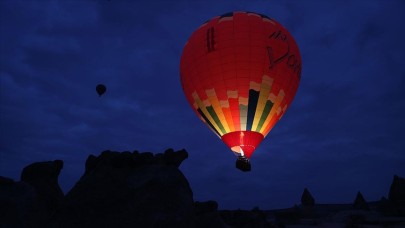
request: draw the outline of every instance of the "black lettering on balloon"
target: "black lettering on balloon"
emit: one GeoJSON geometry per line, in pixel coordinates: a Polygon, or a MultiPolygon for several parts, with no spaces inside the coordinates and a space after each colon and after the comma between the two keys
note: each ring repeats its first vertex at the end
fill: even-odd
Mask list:
{"type": "Polygon", "coordinates": [[[299,65],[297,65],[294,69],[294,73],[295,71],[299,79],[301,78],[301,72],[302,68],[300,63],[299,65]]]}
{"type": "Polygon", "coordinates": [[[280,62],[288,56],[290,51],[289,44],[286,51],[283,55],[282,55],[275,58],[273,51],[273,49],[269,46],[267,46],[267,52],[270,64],[269,68],[272,69],[276,64],[280,62]]]}
{"type": "Polygon", "coordinates": [[[215,50],[215,46],[214,31],[215,31],[213,27],[211,27],[211,49],[214,50],[215,50]]]}
{"type": "Polygon", "coordinates": [[[297,73],[297,76],[300,77],[301,71],[301,65],[296,57],[295,54],[290,54],[290,45],[287,38],[287,35],[281,32],[283,31],[279,30],[275,31],[268,37],[269,39],[280,40],[286,43],[287,47],[285,53],[279,56],[273,56],[275,55],[273,51],[272,47],[268,46],[266,47],[269,60],[269,69],[271,69],[277,64],[281,62],[285,59],[287,58],[287,59],[286,63],[288,67],[292,69],[294,73],[297,73]]]}
{"type": "Polygon", "coordinates": [[[294,54],[293,54],[289,56],[287,61],[287,65],[292,68],[297,64],[297,61],[294,54]]]}
{"type": "Polygon", "coordinates": [[[275,64],[274,63],[274,58],[273,54],[272,49],[271,47],[267,46],[267,50],[270,66],[269,64],[269,69],[272,69],[273,68],[275,64]]]}
{"type": "Polygon", "coordinates": [[[295,72],[300,78],[301,70],[301,64],[299,64],[297,59],[295,55],[293,54],[288,57],[287,64],[289,68],[293,69],[294,74],[295,72]]]}
{"type": "Polygon", "coordinates": [[[213,27],[209,27],[211,28],[207,29],[206,36],[207,47],[208,53],[209,53],[215,50],[215,44],[214,33],[214,29],[213,27]]]}
{"type": "Polygon", "coordinates": [[[286,35],[284,34],[282,34],[281,30],[279,30],[274,32],[267,38],[272,39],[272,38],[275,39],[281,39],[282,41],[286,41],[286,35]]]}

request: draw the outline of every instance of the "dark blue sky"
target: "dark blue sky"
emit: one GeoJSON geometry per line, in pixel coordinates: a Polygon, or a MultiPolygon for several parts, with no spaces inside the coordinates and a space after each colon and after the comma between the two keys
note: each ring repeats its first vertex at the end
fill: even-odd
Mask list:
{"type": "Polygon", "coordinates": [[[82,1],[76,0],[58,1],[2,0],[0,7],[0,175],[18,179],[22,168],[32,162],[59,159],[65,162],[59,181],[66,193],[82,175],[86,158],[107,149],[119,151],[130,150],[161,152],[170,147],[176,150],[184,148],[189,152],[189,159],[182,164],[181,169],[190,182],[196,201],[217,200],[221,208],[248,209],[258,206],[264,209],[288,207],[300,202],[301,192],[307,186],[318,203],[344,203],[353,201],[358,190],[369,200],[376,200],[387,195],[394,174],[405,177],[405,1],[384,0],[330,1],[315,0],[277,1],[214,1],[82,1]],[[211,17],[235,10],[252,11],[268,15],[281,23],[291,32],[300,48],[303,62],[301,84],[290,108],[252,156],[253,172],[243,173],[234,168],[235,156],[195,115],[183,95],[179,77],[179,63],[183,46],[193,31],[211,17]],[[94,87],[99,83],[106,83],[108,90],[104,97],[98,98],[94,87]]]}

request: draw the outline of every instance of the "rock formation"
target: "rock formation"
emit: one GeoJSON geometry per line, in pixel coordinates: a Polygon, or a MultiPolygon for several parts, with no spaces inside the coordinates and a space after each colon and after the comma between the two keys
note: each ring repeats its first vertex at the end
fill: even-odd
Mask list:
{"type": "Polygon", "coordinates": [[[390,188],[388,199],[394,204],[397,209],[397,215],[401,216],[405,216],[405,179],[400,177],[394,174],[394,178],[390,188]]]}
{"type": "Polygon", "coordinates": [[[218,203],[215,201],[213,201],[199,202],[198,201],[194,203],[195,219],[194,218],[196,228],[204,228],[208,227],[217,228],[223,228],[228,227],[221,217],[220,214],[217,209],[218,209],[218,203]]]}
{"type": "Polygon", "coordinates": [[[54,161],[33,163],[25,168],[22,173],[20,182],[16,182],[11,179],[0,177],[0,227],[45,227],[48,223],[50,218],[54,215],[58,208],[63,197],[63,193],[58,184],[58,176],[63,166],[63,162],[59,160],[54,161]]]}
{"type": "Polygon", "coordinates": [[[400,177],[396,175],[394,175],[393,181],[390,188],[388,199],[395,203],[401,203],[405,201],[405,179],[400,177]]]}
{"type": "Polygon", "coordinates": [[[194,202],[192,191],[187,180],[178,168],[189,155],[185,150],[176,151],[169,149],[163,153],[155,154],[148,152],[124,152],[104,151],[98,156],[90,155],[85,164],[85,171],[83,175],[71,190],[64,196],[58,184],[58,177],[63,167],[63,162],[59,160],[34,163],[24,168],[21,175],[21,182],[0,176],[0,227],[60,228],[69,227],[180,227],[194,228],[257,227],[274,227],[288,225],[315,225],[330,222],[353,226],[364,224],[391,225],[405,225],[405,219],[398,217],[404,215],[404,179],[395,175],[389,194],[389,199],[384,198],[378,202],[366,202],[359,191],[353,204],[330,205],[317,204],[306,187],[301,197],[301,206],[284,209],[263,211],[258,208],[251,210],[218,210],[218,203],[214,201],[200,202],[194,202]],[[384,216],[397,216],[396,221],[389,218],[384,220],[384,216]]]}
{"type": "Polygon", "coordinates": [[[21,175],[21,181],[29,184],[34,187],[38,195],[40,201],[42,201],[48,212],[52,215],[56,211],[64,196],[64,195],[58,183],[58,178],[61,171],[63,167],[63,161],[59,160],[54,161],[40,162],[34,163],[24,168],[21,175]]]}
{"type": "Polygon", "coordinates": [[[301,204],[305,207],[313,207],[315,205],[315,201],[314,199],[307,188],[305,188],[302,195],[301,200],[301,204]]]}
{"type": "Polygon", "coordinates": [[[135,223],[140,227],[193,227],[194,205],[192,191],[187,180],[178,168],[181,163],[187,156],[187,152],[183,150],[176,152],[170,149],[163,154],[139,153],[104,151],[99,157],[91,156],[87,159],[85,173],[66,196],[61,210],[53,221],[54,227],[132,227],[135,223]]]}
{"type": "Polygon", "coordinates": [[[382,197],[378,202],[377,207],[377,211],[383,215],[386,216],[392,216],[397,214],[397,211],[395,206],[391,201],[384,197],[382,197]]]}
{"type": "Polygon", "coordinates": [[[357,210],[369,210],[369,205],[368,205],[360,191],[358,192],[353,204],[353,208],[357,210]]]}

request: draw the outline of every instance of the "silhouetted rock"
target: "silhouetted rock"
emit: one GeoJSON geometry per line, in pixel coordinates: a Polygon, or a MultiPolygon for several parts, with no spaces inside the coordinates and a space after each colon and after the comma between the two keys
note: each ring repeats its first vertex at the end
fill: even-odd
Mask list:
{"type": "Polygon", "coordinates": [[[58,183],[58,177],[63,166],[63,161],[59,160],[54,161],[40,162],[34,163],[24,168],[21,175],[21,181],[25,182],[29,184],[34,187],[40,199],[45,205],[46,208],[50,214],[56,213],[55,212],[63,198],[64,195],[58,183]]]}
{"type": "Polygon", "coordinates": [[[301,211],[301,217],[306,218],[313,218],[315,215],[315,211],[314,207],[315,205],[315,201],[314,199],[307,188],[305,188],[301,197],[301,202],[302,206],[301,211]]]}
{"type": "Polygon", "coordinates": [[[398,215],[403,216],[405,216],[405,179],[394,174],[394,178],[390,188],[388,199],[396,206],[398,213],[398,215]]]}
{"type": "Polygon", "coordinates": [[[395,203],[401,203],[405,201],[405,179],[400,177],[396,175],[394,175],[394,178],[390,188],[388,199],[395,203]]]}
{"type": "Polygon", "coordinates": [[[396,207],[395,206],[391,201],[384,197],[382,197],[378,203],[377,207],[377,211],[383,215],[386,216],[395,216],[397,213],[396,207]]]}
{"type": "Polygon", "coordinates": [[[0,227],[28,227],[35,228],[44,227],[49,220],[50,216],[44,204],[40,199],[35,188],[30,184],[23,182],[16,182],[10,178],[0,177],[0,227]]]}
{"type": "Polygon", "coordinates": [[[55,214],[58,207],[63,199],[63,193],[58,184],[58,177],[63,166],[63,161],[59,160],[54,161],[42,162],[33,163],[24,168],[21,175],[21,182],[15,182],[11,179],[2,177],[0,179],[0,227],[42,227],[46,226],[50,218],[55,214]]]}
{"type": "Polygon", "coordinates": [[[353,204],[353,208],[359,210],[369,210],[369,205],[368,205],[360,191],[358,192],[353,204]]]}
{"type": "Polygon", "coordinates": [[[58,176],[64,164],[61,160],[34,163],[24,168],[20,183],[0,175],[0,227],[61,228],[68,227],[177,227],[197,228],[253,227],[275,227],[270,221],[274,222],[280,227],[292,225],[301,226],[342,226],[353,227],[365,225],[393,226],[405,224],[404,209],[404,179],[395,175],[390,190],[389,199],[383,198],[379,201],[367,203],[359,191],[353,204],[317,204],[306,187],[301,197],[301,206],[284,209],[263,211],[256,207],[252,211],[240,210],[230,210],[218,211],[218,203],[214,201],[198,202],[193,202],[193,194],[187,180],[178,168],[188,155],[185,150],[176,151],[169,149],[162,153],[154,154],[150,152],[139,153],[126,151],[122,152],[104,151],[98,156],[90,155],[86,161],[84,174],[68,194],[64,196],[58,184],[58,176]]]}
{"type": "Polygon", "coordinates": [[[105,151],[97,157],[91,155],[86,162],[86,172],[66,196],[64,205],[53,222],[54,227],[134,227],[134,224],[138,227],[194,227],[194,207],[192,191],[187,180],[178,168],[182,161],[188,156],[185,150],[175,152],[166,150],[163,163],[161,155],[155,156],[151,153],[138,153],[105,151]]]}
{"type": "Polygon", "coordinates": [[[208,201],[204,202],[196,202],[194,203],[195,215],[195,220],[194,218],[195,226],[197,228],[204,228],[208,227],[219,228],[223,228],[227,227],[227,226],[221,218],[219,212],[217,211],[218,207],[218,205],[216,201],[208,201]]]}
{"type": "Polygon", "coordinates": [[[174,149],[170,149],[166,150],[163,156],[163,157],[166,162],[166,164],[176,166],[174,167],[179,167],[182,162],[186,159],[188,158],[188,154],[184,149],[176,152],[176,153],[172,150],[174,149]]]}
{"type": "Polygon", "coordinates": [[[315,201],[311,194],[310,193],[307,188],[305,188],[302,195],[301,200],[301,204],[305,207],[309,206],[313,206],[315,205],[315,201]]]}
{"type": "Polygon", "coordinates": [[[14,180],[6,177],[0,176],[0,186],[4,186],[11,185],[15,183],[14,180]]]}
{"type": "Polygon", "coordinates": [[[288,224],[295,224],[299,223],[300,218],[302,215],[302,211],[296,206],[295,206],[291,208],[275,210],[274,213],[275,221],[279,227],[283,227],[288,224]]]}
{"type": "Polygon", "coordinates": [[[97,157],[93,155],[89,155],[86,161],[85,166],[85,174],[83,175],[86,175],[93,171],[97,165],[98,163],[98,159],[99,161],[98,157],[97,157]]]}
{"type": "Polygon", "coordinates": [[[218,207],[218,203],[215,201],[211,201],[201,202],[195,201],[197,202],[194,202],[195,213],[196,215],[201,214],[212,212],[213,212],[217,211],[218,207]]]}
{"type": "Polygon", "coordinates": [[[58,176],[63,166],[63,162],[59,160],[54,161],[32,163],[23,169],[21,176],[21,182],[16,182],[11,179],[2,177],[0,179],[0,227],[44,227],[48,224],[49,220],[55,213],[59,205],[63,198],[63,193],[58,184],[58,176]]]}
{"type": "Polygon", "coordinates": [[[244,210],[223,210],[225,211],[220,211],[221,218],[223,219],[226,224],[233,228],[254,228],[252,227],[269,228],[274,227],[273,225],[266,220],[266,214],[263,212],[259,210],[254,210],[250,211],[244,210]]]}

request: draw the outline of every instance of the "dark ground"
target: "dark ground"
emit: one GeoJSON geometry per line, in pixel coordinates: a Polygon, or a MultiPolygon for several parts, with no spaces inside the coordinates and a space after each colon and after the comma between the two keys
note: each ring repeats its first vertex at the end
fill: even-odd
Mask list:
{"type": "Polygon", "coordinates": [[[216,201],[194,202],[192,190],[186,178],[178,168],[189,155],[185,150],[175,151],[169,149],[160,154],[132,152],[120,152],[104,151],[98,156],[91,155],[87,158],[85,173],[65,196],[58,184],[58,177],[63,167],[63,161],[59,160],[33,163],[23,169],[20,182],[4,177],[0,177],[0,227],[190,227],[317,227],[405,227],[405,179],[395,175],[387,197],[382,197],[380,201],[367,202],[359,191],[351,204],[318,204],[308,189],[304,189],[300,203],[290,208],[274,210],[264,210],[257,208],[250,210],[218,210],[218,205],[216,201]]]}

